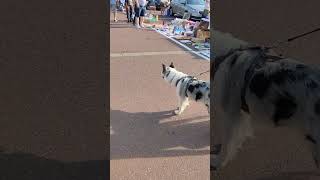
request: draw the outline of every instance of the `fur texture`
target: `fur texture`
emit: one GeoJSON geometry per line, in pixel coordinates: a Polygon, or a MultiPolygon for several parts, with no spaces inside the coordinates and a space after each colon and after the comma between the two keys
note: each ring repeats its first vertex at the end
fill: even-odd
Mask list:
{"type": "Polygon", "coordinates": [[[214,171],[228,164],[236,155],[245,140],[249,137],[253,137],[254,129],[253,123],[257,123],[268,126],[275,127],[282,125],[301,129],[308,140],[313,141],[314,145],[314,152],[313,156],[317,166],[320,159],[320,72],[318,68],[309,66],[289,58],[271,57],[272,52],[267,52],[263,48],[236,50],[232,50],[241,47],[247,47],[249,43],[236,39],[229,34],[225,34],[215,31],[216,60],[211,75],[214,84],[213,93],[214,100],[213,105],[214,122],[212,128],[213,132],[212,143],[215,150],[212,155],[211,163],[214,171]]]}
{"type": "Polygon", "coordinates": [[[189,104],[189,100],[193,100],[194,101],[203,103],[207,108],[207,109],[210,114],[210,83],[205,81],[199,80],[197,78],[190,76],[175,69],[175,68],[172,62],[169,67],[163,64],[162,65],[162,78],[172,86],[176,87],[176,93],[178,97],[178,106],[177,110],[174,111],[176,115],[180,115],[186,108],[189,104]]]}

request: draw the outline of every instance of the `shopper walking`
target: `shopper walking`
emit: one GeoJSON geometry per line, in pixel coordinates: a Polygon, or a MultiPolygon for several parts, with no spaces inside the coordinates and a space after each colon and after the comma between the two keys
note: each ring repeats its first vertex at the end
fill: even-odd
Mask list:
{"type": "Polygon", "coordinates": [[[120,0],[110,0],[110,8],[113,13],[114,17],[114,22],[115,22],[119,21],[117,19],[117,5],[119,1],[120,0]]]}
{"type": "Polygon", "coordinates": [[[142,27],[143,29],[144,25],[144,17],[146,12],[146,8],[147,2],[146,0],[135,0],[135,26],[138,28],[142,27]]]}
{"type": "Polygon", "coordinates": [[[134,7],[133,2],[133,0],[125,0],[126,12],[128,23],[133,21],[132,19],[134,7]]]}

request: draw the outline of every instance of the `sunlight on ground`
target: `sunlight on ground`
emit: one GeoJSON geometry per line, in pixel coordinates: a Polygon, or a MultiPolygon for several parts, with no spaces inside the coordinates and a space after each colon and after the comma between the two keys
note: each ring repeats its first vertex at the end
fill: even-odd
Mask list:
{"type": "Polygon", "coordinates": [[[206,150],[210,148],[210,146],[202,147],[204,148],[194,149],[190,149],[185,147],[179,146],[175,146],[177,147],[167,148],[163,149],[166,151],[173,151],[184,150],[188,151],[189,149],[189,151],[202,150],[206,150]]]}
{"type": "Polygon", "coordinates": [[[162,124],[171,123],[172,126],[175,127],[183,125],[192,124],[196,124],[196,123],[208,121],[210,119],[209,116],[201,116],[199,117],[198,117],[190,119],[163,119],[159,121],[159,124],[162,124]]]}

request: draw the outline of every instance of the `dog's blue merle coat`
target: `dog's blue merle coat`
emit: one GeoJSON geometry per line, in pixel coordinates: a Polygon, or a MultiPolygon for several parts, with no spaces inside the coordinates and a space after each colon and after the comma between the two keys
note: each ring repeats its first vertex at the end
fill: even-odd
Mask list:
{"type": "MultiPolygon", "coordinates": [[[[240,148],[245,138],[234,140],[232,134],[236,132],[240,132],[239,136],[245,136],[241,129],[249,125],[243,125],[242,112],[250,116],[250,121],[254,121],[255,123],[272,124],[276,127],[280,125],[294,126],[304,130],[306,135],[307,139],[315,143],[315,151],[314,158],[316,162],[320,160],[320,70],[316,67],[311,67],[290,58],[285,58],[271,55],[271,53],[260,47],[250,49],[248,43],[237,39],[227,34],[215,32],[215,50],[217,57],[215,58],[211,72],[211,77],[214,85],[213,94],[214,98],[213,107],[215,116],[213,124],[222,124],[220,133],[224,136],[226,144],[235,143],[232,141],[237,141],[238,145],[228,147],[233,147],[240,148]]],[[[222,139],[211,142],[216,145],[215,154],[220,154],[221,148],[222,139]]],[[[226,147],[225,151],[233,153],[238,150],[231,150],[226,147]]],[[[221,167],[221,161],[214,166],[221,167]]],[[[221,127],[213,127],[213,129],[221,127]]],[[[231,156],[228,160],[232,159],[231,156]]]]}
{"type": "Polygon", "coordinates": [[[197,102],[201,102],[204,103],[208,110],[209,112],[210,108],[210,83],[206,81],[200,80],[192,76],[190,76],[184,73],[177,71],[173,65],[172,63],[169,67],[163,65],[162,74],[163,78],[169,83],[177,88],[177,95],[182,99],[188,98],[193,100],[197,102]]]}

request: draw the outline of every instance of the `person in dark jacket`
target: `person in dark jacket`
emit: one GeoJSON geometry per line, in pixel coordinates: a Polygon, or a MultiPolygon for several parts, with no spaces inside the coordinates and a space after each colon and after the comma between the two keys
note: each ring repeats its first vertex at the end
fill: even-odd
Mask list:
{"type": "Polygon", "coordinates": [[[127,17],[128,23],[133,21],[132,16],[133,18],[133,11],[134,9],[133,0],[125,0],[126,13],[127,17]]]}

